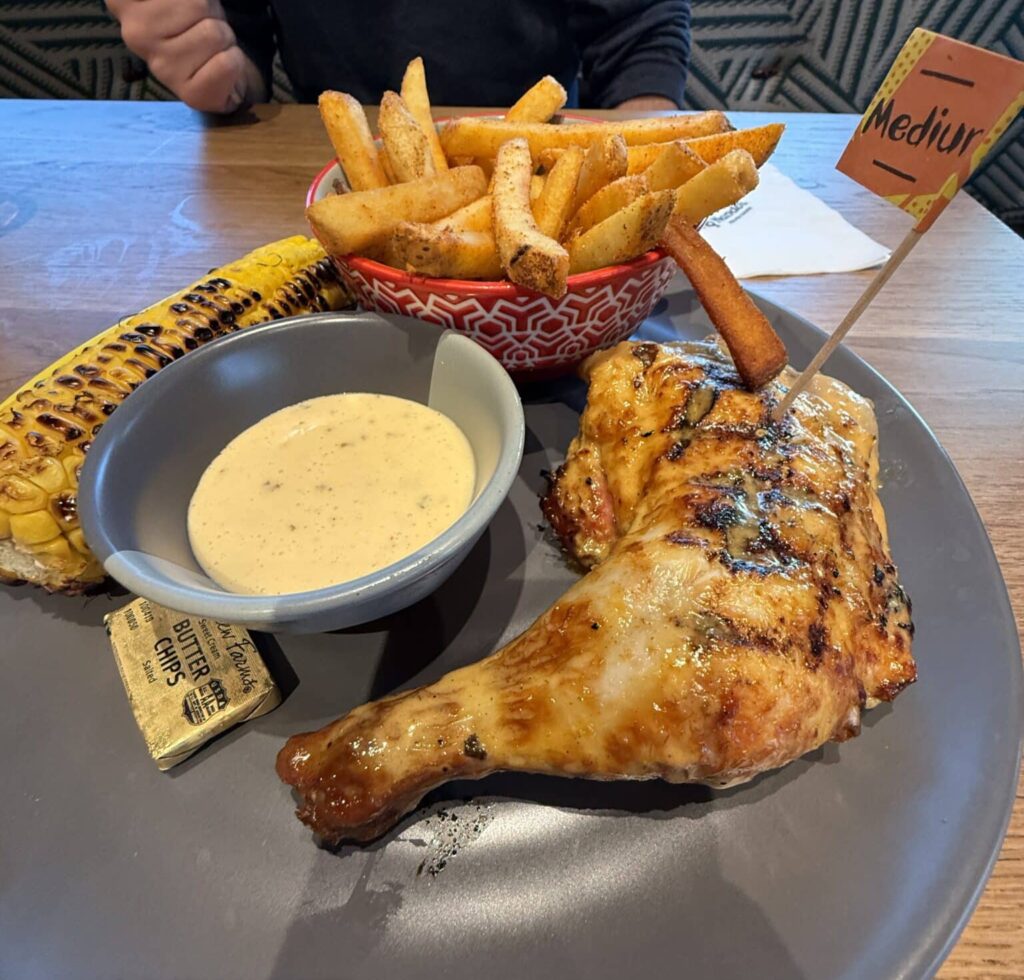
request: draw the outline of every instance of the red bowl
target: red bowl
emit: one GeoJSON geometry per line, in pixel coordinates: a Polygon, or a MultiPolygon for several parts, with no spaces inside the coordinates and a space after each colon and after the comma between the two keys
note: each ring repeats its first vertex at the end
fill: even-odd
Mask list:
{"type": "MultiPolygon", "coordinates": [[[[331,256],[348,287],[365,309],[411,316],[466,333],[496,357],[506,369],[522,378],[552,377],[568,372],[589,354],[625,339],[639,327],[665,292],[675,272],[675,264],[665,252],[657,248],[630,262],[568,277],[567,293],[557,300],[507,281],[452,280],[414,275],[357,255],[331,256]]],[[[316,175],[306,195],[306,206],[332,193],[347,191],[340,166],[333,160],[316,175]]]]}

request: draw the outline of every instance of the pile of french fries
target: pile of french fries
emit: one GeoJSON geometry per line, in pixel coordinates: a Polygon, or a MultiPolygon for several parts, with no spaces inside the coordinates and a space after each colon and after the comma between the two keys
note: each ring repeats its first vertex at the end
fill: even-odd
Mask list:
{"type": "Polygon", "coordinates": [[[380,147],[375,142],[362,107],[349,94],[327,91],[319,99],[320,113],[351,191],[322,198],[306,211],[310,223],[330,254],[365,256],[420,275],[457,279],[508,280],[556,298],[566,293],[568,276],[630,261],[662,243],[671,222],[693,227],[710,214],[736,202],[757,185],[757,170],[772,153],[784,129],[781,123],[734,131],[722,112],[710,111],[645,119],[580,123],[551,121],[566,103],[566,90],[551,76],[543,78],[500,118],[466,117],[452,120],[439,133],[433,122],[422,59],[416,57],[407,67],[399,93],[388,91],[381,101],[379,117],[380,147]]]}

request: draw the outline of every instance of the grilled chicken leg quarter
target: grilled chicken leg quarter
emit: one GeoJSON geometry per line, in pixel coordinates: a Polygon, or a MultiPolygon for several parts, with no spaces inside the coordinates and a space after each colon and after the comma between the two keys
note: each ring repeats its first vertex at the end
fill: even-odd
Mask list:
{"type": "Polygon", "coordinates": [[[862,708],[893,697],[915,678],[910,607],[889,555],[882,509],[876,493],[876,424],[870,404],[837,381],[820,376],[780,424],[771,423],[770,408],[781,396],[776,384],[754,393],[743,390],[727,356],[711,341],[667,346],[625,342],[585,363],[590,393],[578,433],[542,504],[565,548],[589,571],[523,634],[487,659],[449,674],[434,684],[360,707],[319,731],[292,737],[278,755],[278,773],[303,799],[297,815],[327,841],[371,839],[387,829],[431,789],[444,782],[507,769],[610,780],[660,777],[675,782],[737,783],[793,760],[826,742],[857,735],[862,708]]]}

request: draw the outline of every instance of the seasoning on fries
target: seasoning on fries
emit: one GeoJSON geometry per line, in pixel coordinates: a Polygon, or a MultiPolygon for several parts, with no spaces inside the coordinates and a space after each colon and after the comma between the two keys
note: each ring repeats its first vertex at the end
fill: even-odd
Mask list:
{"type": "Polygon", "coordinates": [[[712,163],[734,150],[739,149],[746,150],[753,158],[757,167],[762,166],[775,150],[785,128],[783,124],[775,123],[749,129],[733,130],[700,137],[688,140],[688,146],[708,164],[712,163]]]}
{"type": "Polygon", "coordinates": [[[657,246],[672,212],[674,194],[672,190],[664,190],[644,195],[572,240],[569,245],[570,273],[579,273],[625,262],[657,246]]]}
{"type": "Polygon", "coordinates": [[[707,165],[700,156],[690,149],[684,141],[680,140],[667,144],[650,165],[642,171],[651,190],[659,190],[669,188],[676,188],[697,176],[707,165]]]}
{"type": "Polygon", "coordinates": [[[626,143],[620,134],[612,134],[592,143],[587,150],[580,173],[575,198],[575,205],[578,209],[605,185],[626,175],[627,163],[626,143]]]}
{"type": "Polygon", "coordinates": [[[450,122],[441,133],[441,145],[449,156],[465,154],[477,157],[494,157],[502,143],[515,138],[525,138],[530,146],[531,153],[535,155],[548,148],[576,145],[587,146],[613,135],[621,135],[627,145],[670,141],[681,138],[691,138],[724,132],[729,125],[722,112],[712,111],[643,119],[561,125],[546,123],[522,123],[494,118],[466,117],[450,122]]]}
{"type": "Polygon", "coordinates": [[[379,125],[383,144],[395,178],[399,183],[433,175],[436,171],[427,136],[399,95],[391,91],[386,91],[382,98],[379,115],[379,125]]]}
{"type": "Polygon", "coordinates": [[[691,141],[681,139],[668,142],[659,142],[635,145],[627,147],[627,174],[632,175],[646,171],[673,146],[682,146],[690,163],[690,178],[706,165],[705,160],[693,151],[690,145],[691,141]]]}
{"type": "Polygon", "coordinates": [[[441,227],[423,223],[403,222],[395,227],[391,238],[390,255],[403,265],[420,274],[443,278],[468,279],[498,279],[503,275],[494,237],[489,231],[474,231],[441,227]]]}
{"type": "Polygon", "coordinates": [[[416,57],[409,62],[401,86],[401,98],[426,136],[436,172],[446,171],[449,165],[442,148],[432,116],[422,57],[416,57]]]}
{"type": "Polygon", "coordinates": [[[577,187],[581,177],[585,154],[581,147],[571,147],[560,158],[545,178],[540,192],[531,205],[540,232],[559,241],[570,217],[574,213],[577,187]]]}
{"type": "Polygon", "coordinates": [[[398,93],[386,91],[380,107],[378,144],[372,137],[363,108],[347,93],[324,92],[320,100],[321,116],[352,191],[326,197],[306,209],[310,223],[329,253],[365,256],[422,276],[467,280],[507,280],[558,299],[570,288],[567,276],[628,262],[661,245],[680,265],[725,341],[746,384],[757,387],[780,371],[787,357],[780,340],[721,260],[694,228],[701,220],[742,198],[757,185],[759,168],[773,152],[785,127],[778,123],[735,131],[719,110],[640,119],[593,122],[551,122],[567,101],[564,88],[550,75],[537,82],[500,118],[468,117],[452,120],[439,133],[433,121],[422,58],[410,61],[398,93]]]}
{"type": "Polygon", "coordinates": [[[754,189],[759,181],[758,172],[754,160],[746,150],[741,149],[732,151],[708,166],[689,181],[677,188],[676,196],[675,213],[694,225],[715,212],[734,203],[754,189]]]}
{"type": "Polygon", "coordinates": [[[505,116],[506,120],[518,122],[546,122],[564,106],[567,100],[567,94],[563,86],[552,76],[548,75],[542,78],[523,95],[508,111],[505,116]]]}
{"type": "Polygon", "coordinates": [[[471,166],[451,169],[442,174],[372,190],[328,196],[307,208],[306,215],[317,236],[329,253],[339,255],[362,254],[383,246],[388,235],[403,220],[430,222],[441,218],[485,195],[487,182],[480,167],[471,166]]]}
{"type": "Polygon", "coordinates": [[[350,94],[331,91],[324,91],[318,101],[319,111],[338,160],[353,191],[360,191],[387,186],[390,182],[382,167],[363,108],[350,94]]]}
{"type": "Polygon", "coordinates": [[[490,195],[485,195],[455,211],[435,223],[435,227],[455,231],[483,231],[490,232],[492,228],[492,200],[490,195]]]}
{"type": "Polygon", "coordinates": [[[578,209],[565,235],[567,240],[586,231],[628,205],[638,198],[652,189],[644,175],[635,175],[622,177],[607,184],[589,198],[583,206],[578,209]]]}
{"type": "Polygon", "coordinates": [[[531,210],[530,189],[532,173],[532,161],[529,146],[525,139],[517,138],[503,143],[496,157],[493,182],[493,216],[494,232],[502,267],[513,282],[557,298],[565,294],[569,266],[569,255],[565,248],[539,230],[531,210]]]}

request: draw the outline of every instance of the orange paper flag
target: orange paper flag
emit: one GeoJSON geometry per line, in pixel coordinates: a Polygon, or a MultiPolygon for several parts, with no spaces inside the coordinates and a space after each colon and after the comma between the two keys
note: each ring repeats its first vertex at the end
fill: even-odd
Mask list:
{"type": "Polygon", "coordinates": [[[865,113],[836,168],[917,218],[916,231],[926,231],[1024,106],[1024,63],[917,27],[913,31],[865,113]]]}

